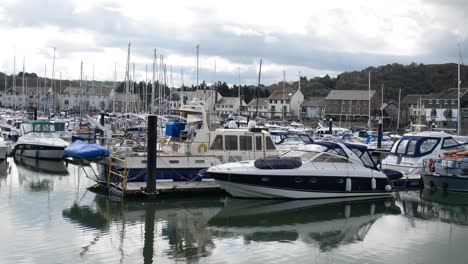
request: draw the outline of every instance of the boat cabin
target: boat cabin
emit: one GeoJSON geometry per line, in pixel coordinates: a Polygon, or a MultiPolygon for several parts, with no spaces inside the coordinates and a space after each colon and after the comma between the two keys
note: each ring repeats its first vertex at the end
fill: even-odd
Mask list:
{"type": "Polygon", "coordinates": [[[22,124],[21,123],[20,131],[21,135],[25,135],[29,133],[42,133],[55,132],[55,124],[51,122],[47,121],[40,120],[37,120],[33,121],[27,121],[22,124]]]}
{"type": "Polygon", "coordinates": [[[429,133],[428,131],[427,135],[419,133],[414,135],[406,135],[402,137],[396,142],[392,146],[389,154],[398,156],[407,157],[412,157],[416,158],[425,156],[430,154],[437,150],[447,150],[456,149],[465,150],[465,147],[457,142],[457,141],[448,134],[444,133],[436,132],[429,133]]]}

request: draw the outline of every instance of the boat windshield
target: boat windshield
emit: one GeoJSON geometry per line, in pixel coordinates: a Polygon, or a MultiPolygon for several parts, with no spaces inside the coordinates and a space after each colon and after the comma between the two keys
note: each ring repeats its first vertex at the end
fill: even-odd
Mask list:
{"type": "Polygon", "coordinates": [[[48,123],[39,123],[35,124],[23,124],[23,132],[26,134],[32,132],[53,132],[55,131],[55,127],[54,124],[48,123]]]}
{"type": "Polygon", "coordinates": [[[359,149],[355,148],[354,148],[350,150],[359,157],[365,166],[369,168],[376,169],[376,167],[374,163],[372,158],[368,152],[369,151],[363,151],[359,149]]]}
{"type": "Polygon", "coordinates": [[[308,161],[312,158],[316,156],[320,152],[311,151],[293,150],[284,154],[282,157],[300,157],[303,162],[307,162],[308,161]]]}

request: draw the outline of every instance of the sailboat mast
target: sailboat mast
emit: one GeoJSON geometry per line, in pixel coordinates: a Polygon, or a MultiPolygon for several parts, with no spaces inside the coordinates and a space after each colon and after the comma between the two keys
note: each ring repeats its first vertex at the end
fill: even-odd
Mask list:
{"type": "Polygon", "coordinates": [[[258,78],[258,84],[257,88],[255,92],[256,102],[256,112],[255,116],[258,117],[258,108],[259,104],[258,97],[258,90],[260,89],[261,73],[262,63],[262,59],[260,59],[259,75],[258,78]]]}
{"type": "Polygon", "coordinates": [[[144,112],[147,113],[148,113],[147,96],[148,96],[147,92],[148,76],[148,66],[149,65],[145,64],[145,77],[144,94],[144,112]]]}
{"type": "Polygon", "coordinates": [[[23,61],[22,76],[22,94],[23,100],[22,98],[23,104],[23,110],[26,110],[26,104],[25,87],[25,57],[23,57],[23,61]]]}
{"type": "Polygon", "coordinates": [[[238,114],[240,117],[241,113],[242,104],[241,89],[241,71],[239,66],[238,68],[238,74],[239,80],[238,95],[240,103],[239,106],[239,114],[238,114]]]}
{"type": "Polygon", "coordinates": [[[198,92],[199,88],[199,49],[200,45],[198,43],[196,46],[196,89],[198,92]]]}
{"type": "Polygon", "coordinates": [[[83,63],[81,60],[80,73],[80,80],[79,85],[80,89],[79,93],[80,97],[79,103],[80,117],[84,116],[83,115],[83,105],[82,107],[83,99],[82,85],[83,77],[83,63]]]}
{"type": "Polygon", "coordinates": [[[285,102],[286,98],[285,97],[285,84],[286,80],[285,76],[285,72],[283,69],[283,77],[282,94],[282,100],[283,98],[281,106],[282,110],[282,120],[284,123],[285,119],[285,111],[284,107],[283,102],[285,102]]]}
{"type": "Polygon", "coordinates": [[[117,94],[116,87],[116,81],[117,77],[116,68],[117,63],[115,63],[114,66],[114,80],[113,87],[114,91],[113,100],[113,105],[112,112],[115,113],[115,109],[116,95],[117,94]]]}
{"type": "Polygon", "coordinates": [[[16,111],[16,49],[14,49],[14,54],[13,71],[13,110],[16,111]]]}
{"type": "Polygon", "coordinates": [[[384,82],[381,87],[381,117],[382,125],[384,121],[383,118],[384,114],[383,116],[384,106],[384,82]]]}
{"type": "Polygon", "coordinates": [[[398,104],[397,119],[397,123],[396,128],[397,132],[399,130],[400,118],[400,113],[401,109],[400,111],[401,103],[401,87],[399,90],[398,100],[398,104]]]}
{"type": "Polygon", "coordinates": [[[461,90],[460,85],[461,87],[460,72],[460,62],[461,58],[460,45],[458,45],[459,56],[458,63],[458,79],[457,83],[458,93],[457,99],[458,101],[457,120],[457,135],[460,136],[461,126],[461,109],[460,102],[461,90]]]}
{"type": "MultiPolygon", "coordinates": [[[[298,91],[301,91],[301,71],[299,71],[298,89],[298,91]]],[[[299,102],[298,104],[298,119],[300,122],[301,118],[301,108],[299,102]]]]}
{"type": "Polygon", "coordinates": [[[131,44],[129,41],[128,46],[127,57],[126,68],[125,85],[125,112],[128,113],[128,97],[130,76],[129,71],[130,71],[129,66],[130,68],[130,52],[131,44]]]}
{"type": "Polygon", "coordinates": [[[54,110],[55,112],[55,101],[53,97],[54,97],[54,82],[55,60],[55,55],[56,49],[54,46],[53,51],[53,62],[52,66],[51,81],[51,99],[53,103],[54,110]]]}
{"type": "Polygon", "coordinates": [[[155,104],[154,105],[156,87],[155,76],[156,78],[156,62],[157,58],[156,49],[154,49],[153,65],[152,82],[151,97],[151,101],[150,110],[152,115],[154,113],[154,109],[153,108],[155,104]]]}
{"type": "Polygon", "coordinates": [[[368,82],[368,130],[371,130],[371,71],[369,71],[368,82]]]}

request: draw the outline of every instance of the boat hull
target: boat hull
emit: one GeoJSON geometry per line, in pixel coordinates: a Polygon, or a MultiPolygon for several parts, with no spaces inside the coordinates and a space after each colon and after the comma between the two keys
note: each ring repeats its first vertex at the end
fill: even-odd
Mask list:
{"type": "MultiPolygon", "coordinates": [[[[207,168],[160,168],[156,167],[156,179],[159,180],[184,181],[200,181],[206,178],[199,175],[199,171],[207,168]]],[[[128,182],[146,182],[148,178],[147,169],[129,169],[127,172],[127,176],[128,182]]],[[[107,180],[107,176],[108,170],[107,165],[103,172],[104,181],[107,180]]],[[[120,181],[120,179],[116,178],[111,180],[120,181]]]]}
{"type": "Polygon", "coordinates": [[[63,159],[64,155],[64,151],[65,147],[57,147],[38,145],[27,145],[19,144],[21,145],[16,145],[13,151],[13,155],[18,156],[41,159],[63,159]]]}
{"type": "Polygon", "coordinates": [[[468,192],[468,177],[458,176],[449,176],[427,175],[423,175],[422,178],[424,185],[425,188],[432,188],[451,191],[466,192],[468,192]]]}
{"type": "Polygon", "coordinates": [[[390,196],[392,192],[382,191],[373,191],[365,192],[353,191],[349,192],[343,191],[317,191],[311,190],[307,191],[283,189],[268,187],[256,186],[216,180],[217,183],[233,197],[254,198],[282,199],[286,198],[295,199],[308,199],[331,198],[360,197],[369,197],[390,196]]]}
{"type": "Polygon", "coordinates": [[[388,184],[388,180],[383,178],[376,178],[376,188],[372,190],[371,178],[358,178],[356,177],[350,178],[350,190],[347,192],[347,181],[346,177],[330,176],[282,176],[260,175],[247,175],[216,173],[208,172],[209,175],[215,179],[218,184],[230,194],[235,197],[254,198],[283,198],[300,199],[323,198],[353,197],[376,196],[386,196],[391,195],[391,192],[384,190],[388,184]]]}

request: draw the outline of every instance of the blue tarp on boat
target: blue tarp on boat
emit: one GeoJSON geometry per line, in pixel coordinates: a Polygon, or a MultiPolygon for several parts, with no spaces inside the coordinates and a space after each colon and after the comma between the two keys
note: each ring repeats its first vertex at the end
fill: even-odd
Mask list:
{"type": "Polygon", "coordinates": [[[104,147],[98,144],[91,144],[84,142],[80,140],[76,140],[64,150],[64,155],[68,157],[81,158],[88,158],[104,156],[109,156],[110,152],[104,147]]]}

